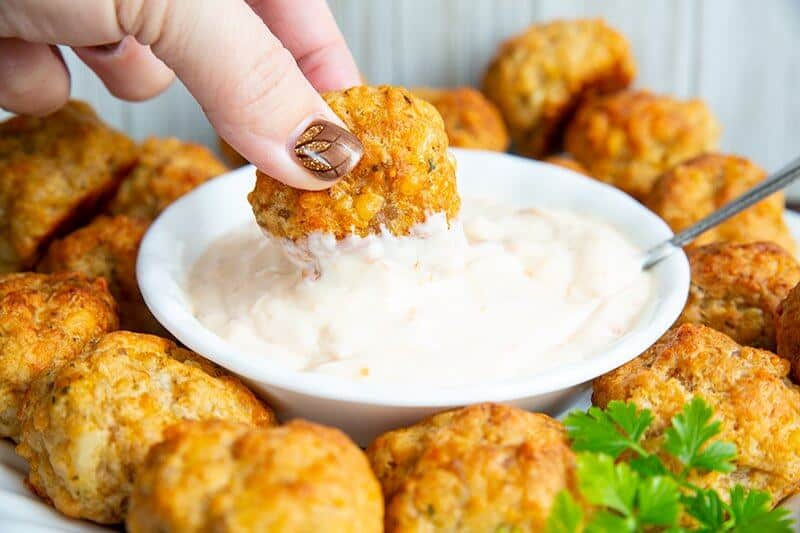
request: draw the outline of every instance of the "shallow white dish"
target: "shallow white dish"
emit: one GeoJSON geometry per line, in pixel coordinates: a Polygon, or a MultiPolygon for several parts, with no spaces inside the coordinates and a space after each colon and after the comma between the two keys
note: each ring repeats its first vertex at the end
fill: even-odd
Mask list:
{"type": "MultiPolygon", "coordinates": [[[[683,306],[689,285],[689,268],[684,253],[676,253],[653,269],[656,293],[631,332],[601,352],[593,354],[579,364],[563,365],[536,375],[464,386],[440,387],[356,383],[339,377],[294,371],[270,360],[268,354],[248,353],[217,336],[193,317],[184,289],[187,273],[199,255],[217,238],[242,225],[256,222],[246,198],[254,183],[253,167],[244,167],[209,182],[175,202],[153,224],[142,242],[136,271],[144,298],[156,318],[185,345],[242,377],[273,405],[281,418],[301,417],[342,428],[362,445],[385,430],[413,422],[435,411],[482,401],[502,401],[532,410],[554,413],[571,403],[587,381],[632,359],[651,344],[673,323],[683,306]]],[[[458,163],[459,188],[462,195],[488,197],[520,206],[539,206],[572,210],[609,222],[623,232],[635,244],[644,249],[672,235],[670,229],[659,218],[620,191],[567,170],[531,160],[490,152],[454,150],[458,163]]],[[[492,354],[487,354],[487,362],[490,366],[492,354]]]]}

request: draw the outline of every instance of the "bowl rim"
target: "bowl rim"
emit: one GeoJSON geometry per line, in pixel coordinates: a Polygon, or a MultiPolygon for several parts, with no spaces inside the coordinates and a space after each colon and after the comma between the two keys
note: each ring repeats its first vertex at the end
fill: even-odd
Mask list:
{"type": "MultiPolygon", "coordinates": [[[[165,239],[171,226],[178,226],[198,216],[196,205],[206,196],[219,197],[220,193],[240,181],[254,178],[254,166],[244,166],[209,181],[174,202],[153,222],[142,240],[137,261],[137,279],[146,304],[158,321],[181,342],[194,351],[250,382],[257,382],[269,394],[270,389],[280,389],[334,401],[409,408],[458,406],[486,401],[511,401],[554,393],[585,383],[628,362],[651,346],[675,321],[685,305],[690,281],[688,260],[681,249],[655,267],[654,306],[660,310],[644,328],[637,322],[633,330],[601,352],[581,361],[553,367],[533,375],[457,385],[442,385],[395,383],[361,383],[347,378],[291,369],[277,361],[246,351],[223,339],[201,324],[189,309],[171,296],[181,285],[160,264],[166,250],[181,250],[181,243],[165,239]],[[659,291],[671,283],[673,288],[659,298],[659,291]]],[[[626,205],[639,222],[653,228],[653,244],[673,234],[666,223],[638,202],[618,189],[561,167],[508,154],[476,150],[451,149],[459,163],[459,170],[473,158],[505,158],[507,164],[528,166],[533,175],[538,171],[569,183],[595,201],[604,197],[616,205],[626,205]]],[[[632,230],[618,227],[628,236],[632,230]]]]}

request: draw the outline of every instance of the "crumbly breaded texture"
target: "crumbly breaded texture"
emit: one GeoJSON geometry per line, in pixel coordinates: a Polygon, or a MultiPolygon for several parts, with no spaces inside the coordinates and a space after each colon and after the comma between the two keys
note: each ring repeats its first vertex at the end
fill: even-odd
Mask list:
{"type": "Polygon", "coordinates": [[[442,116],[450,146],[474,149],[480,149],[503,152],[507,150],[510,142],[509,135],[501,114],[495,105],[476,89],[469,87],[460,87],[451,89],[417,88],[412,90],[413,94],[431,103],[442,116]]]}
{"type": "Polygon", "coordinates": [[[775,351],[776,347],[776,311],[781,301],[800,280],[800,265],[794,257],[778,245],[768,242],[757,242],[748,244],[716,243],[692,249],[688,253],[691,270],[691,285],[687,303],[677,323],[704,324],[730,336],[733,340],[743,345],[775,351]]]}
{"type": "Polygon", "coordinates": [[[789,360],[792,366],[792,375],[795,381],[800,382],[800,283],[790,290],[786,297],[778,306],[776,322],[776,331],[777,353],[781,356],[789,360]]]}
{"type": "Polygon", "coordinates": [[[721,422],[722,430],[718,438],[735,444],[738,451],[735,470],[729,473],[715,472],[691,475],[689,481],[701,487],[715,489],[725,496],[734,485],[741,484],[747,488],[770,491],[774,504],[795,491],[800,481],[800,388],[788,381],[789,362],[770,352],[741,346],[722,333],[702,325],[684,324],[669,330],[657,343],[636,359],[594,381],[593,403],[605,408],[611,400],[632,401],[641,409],[650,409],[655,417],[653,423],[644,436],[643,446],[651,452],[659,449],[670,420],[693,397],[703,398],[714,410],[715,418],[721,422]]]}
{"type": "Polygon", "coordinates": [[[248,164],[248,161],[229,144],[225,140],[218,136],[218,143],[219,149],[228,164],[233,168],[237,168],[248,164]]]}
{"type": "Polygon", "coordinates": [[[499,108],[509,129],[515,150],[527,156],[539,158],[560,149],[564,126],[580,101],[589,95],[622,89],[631,84],[636,72],[635,61],[627,39],[600,19],[556,20],[531,26],[524,32],[504,42],[493,59],[483,80],[483,91],[499,108]]]}
{"type": "Polygon", "coordinates": [[[86,103],[74,100],[55,113],[43,118],[17,116],[0,124],[0,273],[32,268],[49,242],[92,218],[112,195],[135,162],[136,148],[132,140],[106,126],[86,103]]]}
{"type": "Polygon", "coordinates": [[[136,261],[140,243],[148,227],[148,222],[140,219],[120,215],[115,217],[99,216],[90,224],[51,244],[46,255],[37,267],[40,272],[80,272],[90,276],[105,278],[109,285],[109,289],[119,305],[120,324],[122,329],[163,335],[165,331],[150,313],[140,293],[136,277],[136,261]]]}
{"type": "Polygon", "coordinates": [[[274,416],[240,381],[207,361],[165,339],[149,335],[120,331],[107,334],[88,346],[82,354],[62,366],[43,375],[30,387],[22,409],[22,428],[17,452],[30,464],[29,485],[41,496],[51,501],[57,509],[68,516],[88,519],[101,523],[117,523],[124,519],[136,467],[142,463],[151,445],[160,441],[165,428],[183,420],[225,419],[257,426],[274,424],[274,416]]]}
{"type": "Polygon", "coordinates": [[[255,189],[248,196],[258,224],[275,237],[299,240],[316,231],[333,233],[338,240],[352,234],[363,236],[380,233],[382,226],[395,235],[406,235],[412,226],[425,220],[428,214],[444,212],[449,220],[457,215],[460,205],[455,176],[455,164],[447,150],[448,142],[441,116],[432,105],[402,88],[389,86],[358,86],[346,90],[323,94],[326,102],[364,146],[364,154],[358,165],[346,176],[325,191],[304,191],[292,188],[258,171],[255,189]]]}
{"type": "Polygon", "coordinates": [[[568,127],[565,139],[566,150],[596,178],[621,189],[640,200],[646,197],[661,174],[678,163],[715,149],[720,135],[720,125],[702,100],[680,100],[642,90],[619,92],[590,99],[581,105],[568,127]]]}
{"type": "Polygon", "coordinates": [[[378,533],[383,531],[383,504],[380,487],[363,452],[340,431],[300,420],[296,420],[279,427],[266,429],[220,421],[184,422],[167,430],[164,441],[154,446],[137,472],[126,524],[130,533],[270,532],[275,533],[313,532],[378,533]]]}
{"type": "Polygon", "coordinates": [[[118,327],[116,305],[104,280],[73,273],[48,275],[32,273],[0,274],[0,363],[0,437],[10,437],[16,440],[19,433],[18,413],[28,387],[40,374],[77,356],[89,342],[118,327]]]}
{"type": "Polygon", "coordinates": [[[114,215],[121,214],[151,220],[155,218],[170,204],[206,181],[227,171],[227,167],[205,146],[179,140],[175,138],[159,138],[151,137],[142,142],[138,163],[128,177],[124,180],[109,207],[109,212],[114,215]]]}
{"type": "Polygon", "coordinates": [[[556,155],[554,156],[550,156],[544,159],[544,162],[562,167],[584,175],[589,176],[589,171],[573,158],[568,155],[556,155]]]}
{"type": "MultiPolygon", "coordinates": [[[[754,163],[742,157],[720,154],[705,154],[682,163],[665,172],[655,184],[645,203],[652,210],[666,221],[675,232],[683,230],[744,193],[765,179],[766,172],[754,163]]],[[[793,253],[796,249],[796,245],[784,220],[785,198],[783,192],[778,192],[698,237],[692,244],[696,246],[716,241],[746,242],[761,241],[774,241],[793,253]]]]}
{"type": "Polygon", "coordinates": [[[575,458],[567,442],[563,425],[546,415],[526,412],[517,408],[495,404],[482,404],[437,414],[410,427],[389,432],[379,437],[366,452],[382,486],[386,504],[386,532],[436,531],[487,532],[503,531],[536,532],[543,530],[555,495],[564,488],[574,492],[576,485],[575,458]]]}

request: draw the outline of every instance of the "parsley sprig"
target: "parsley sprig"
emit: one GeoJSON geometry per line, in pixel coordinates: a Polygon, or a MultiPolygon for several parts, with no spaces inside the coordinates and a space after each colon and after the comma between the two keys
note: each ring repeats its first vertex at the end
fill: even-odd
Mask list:
{"type": "Polygon", "coordinates": [[[716,491],[695,486],[688,480],[692,472],[732,472],[737,448],[731,443],[712,439],[721,432],[721,422],[713,420],[713,409],[701,398],[693,398],[671,421],[671,425],[665,432],[661,453],[672,457],[679,466],[677,472],[666,468],[658,453],[650,453],[643,447],[641,440],[654,419],[651,411],[637,408],[635,404],[613,401],[604,409],[592,407],[587,411],[574,411],[565,418],[565,425],[577,456],[578,487],[583,500],[590,505],[591,510],[588,514],[567,490],[560,492],[556,498],[548,522],[548,533],[582,533],[663,531],[672,533],[693,531],[708,532],[732,532],[789,533],[794,530],[786,509],[771,509],[769,493],[748,489],[737,484],[729,493],[729,503],[724,502],[716,491]],[[684,514],[693,518],[694,526],[690,528],[681,525],[684,514]]]}

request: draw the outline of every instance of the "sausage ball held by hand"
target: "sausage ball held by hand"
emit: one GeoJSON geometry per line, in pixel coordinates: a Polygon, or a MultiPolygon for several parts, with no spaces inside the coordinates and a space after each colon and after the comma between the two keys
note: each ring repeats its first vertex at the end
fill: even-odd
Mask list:
{"type": "MultiPolygon", "coordinates": [[[[447,151],[448,142],[441,116],[431,104],[414,96],[405,89],[389,86],[358,86],[346,90],[324,94],[325,100],[364,146],[363,156],[356,167],[326,191],[302,191],[286,185],[258,171],[255,188],[248,197],[259,225],[268,233],[279,238],[300,240],[315,232],[331,233],[338,239],[353,235],[363,236],[380,233],[383,228],[398,236],[407,235],[414,224],[423,223],[429,214],[444,212],[449,220],[457,215],[460,205],[455,176],[455,165],[447,151]]],[[[298,142],[297,150],[300,155],[311,142],[320,151],[328,141],[311,136],[298,142]]]]}
{"type": "MultiPolygon", "coordinates": [[[[766,178],[766,172],[754,163],[742,157],[714,153],[705,154],[679,164],[666,172],[657,180],[645,203],[652,210],[666,221],[674,231],[681,231],[748,191],[766,178]]],[[[790,252],[796,251],[796,245],[784,220],[785,197],[782,192],[778,192],[699,236],[692,244],[696,246],[716,241],[746,242],[763,241],[775,242],[790,252]]]]}
{"type": "Polygon", "coordinates": [[[82,102],[72,101],[55,113],[42,118],[16,116],[0,124],[0,272],[9,272],[32,268],[51,240],[90,220],[103,206],[135,162],[136,152],[133,141],[105,125],[88,105],[82,102]]]}
{"type": "Polygon", "coordinates": [[[363,452],[338,430],[299,420],[274,428],[254,428],[241,424],[221,421],[185,422],[167,429],[164,441],[154,446],[137,472],[126,524],[130,533],[258,532],[285,533],[305,532],[378,533],[383,531],[383,504],[379,485],[363,452]]]}
{"type": "Polygon", "coordinates": [[[482,93],[470,87],[460,87],[448,89],[428,88],[416,88],[412,91],[414,95],[427,101],[435,107],[442,117],[450,146],[474,149],[481,149],[504,152],[509,146],[509,137],[505,124],[499,110],[482,93]]]}
{"type": "Polygon", "coordinates": [[[240,381],[195,354],[159,337],[120,331],[103,336],[66,364],[41,376],[28,391],[22,411],[22,428],[17,451],[30,465],[29,484],[39,495],[50,500],[57,509],[68,516],[109,524],[121,522],[125,517],[135,469],[144,459],[151,445],[161,440],[165,428],[183,420],[223,419],[240,422],[253,426],[272,425],[275,420],[271,411],[260,403],[240,381]]]}
{"type": "Polygon", "coordinates": [[[645,198],[662,172],[683,161],[716,148],[721,129],[705,103],[699,100],[684,101],[639,90],[618,92],[589,99],[581,105],[567,128],[565,139],[565,149],[596,178],[621,189],[639,200],[645,198]]]}
{"type": "Polygon", "coordinates": [[[77,230],[60,240],[53,242],[37,268],[40,272],[80,272],[89,276],[105,278],[119,307],[120,324],[122,329],[157,334],[167,333],[154,318],[147,307],[139,290],[136,275],[136,262],[139,246],[149,223],[143,220],[122,215],[112,217],[106,216],[99,216],[89,225],[77,230]]]}
{"type": "Polygon", "coordinates": [[[499,108],[509,129],[515,150],[527,156],[538,158],[559,150],[564,126],[579,102],[588,95],[623,89],[631,83],[635,75],[635,63],[629,44],[623,36],[600,19],[560,20],[534,25],[501,45],[483,80],[483,91],[499,108]]]}
{"type": "Polygon", "coordinates": [[[800,478],[800,388],[788,381],[789,362],[770,352],[742,346],[723,334],[706,326],[683,324],[670,330],[654,345],[634,360],[594,381],[593,403],[605,408],[611,400],[633,402],[641,409],[650,409],[655,419],[643,437],[644,448],[653,451],[659,449],[671,419],[694,397],[702,398],[709,404],[721,424],[720,440],[734,443],[738,451],[733,472],[709,472],[692,474],[688,481],[702,488],[712,488],[725,497],[737,483],[749,489],[765,490],[771,493],[774,505],[797,489],[800,478]]]}
{"type": "Polygon", "coordinates": [[[505,531],[536,532],[544,530],[553,501],[559,490],[576,490],[575,457],[567,442],[565,431],[559,422],[543,414],[530,413],[513,407],[496,404],[482,404],[437,414],[407,428],[388,432],[376,439],[366,451],[382,487],[386,503],[386,531],[392,533],[419,531],[449,531],[490,532],[505,531]]]}
{"type": "Polygon", "coordinates": [[[17,439],[20,427],[18,415],[25,394],[32,382],[43,373],[66,362],[80,354],[89,342],[118,327],[116,305],[104,280],[73,273],[52,274],[19,273],[0,275],[0,374],[0,436],[17,439]]]}

